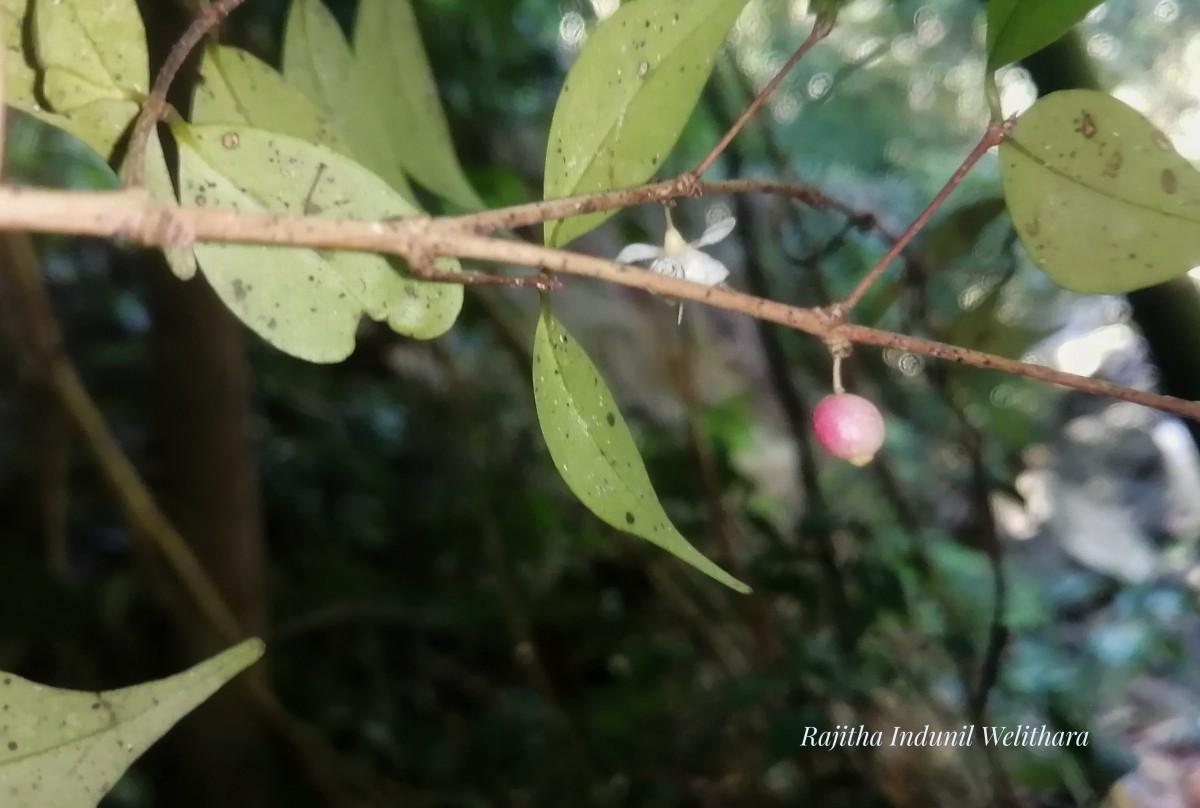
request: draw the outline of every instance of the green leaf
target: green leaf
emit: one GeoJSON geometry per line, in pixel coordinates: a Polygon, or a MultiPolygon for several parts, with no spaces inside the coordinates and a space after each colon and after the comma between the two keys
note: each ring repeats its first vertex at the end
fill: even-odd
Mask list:
{"type": "Polygon", "coordinates": [[[438,97],[438,90],[421,39],[416,19],[409,0],[361,0],[353,39],[358,78],[370,103],[382,113],[385,130],[392,135],[388,140],[407,175],[429,190],[465,209],[479,209],[484,206],[464,175],[454,151],[448,125],[438,97]]]}
{"type": "MultiPolygon", "coordinates": [[[[1004,357],[1017,358],[1053,329],[1040,330],[1008,322],[1001,318],[1004,285],[1000,284],[989,291],[973,306],[954,319],[946,331],[945,340],[955,345],[995,354],[1004,357]]],[[[952,370],[972,371],[977,369],[967,366],[955,365],[952,370]]]]}
{"type": "Polygon", "coordinates": [[[810,0],[809,5],[809,9],[810,13],[815,15],[819,18],[832,21],[836,19],[837,15],[851,0],[810,0]]]}
{"type": "Polygon", "coordinates": [[[349,155],[383,179],[410,202],[415,199],[393,143],[398,134],[386,128],[381,110],[365,90],[360,75],[361,69],[335,19],[320,0],[295,0],[287,19],[283,47],[282,71],[286,80],[304,94],[328,115],[349,147],[349,155]]]}
{"type": "MultiPolygon", "coordinates": [[[[635,186],[651,178],[676,143],[695,106],[711,72],[716,53],[747,0],[660,0],[626,4],[592,31],[565,82],[554,112],[547,149],[544,196],[548,199],[635,186]]],[[[546,224],[545,241],[549,246],[560,246],[601,224],[614,213],[604,212],[546,224]]]]}
{"type": "Polygon", "coordinates": [[[289,135],[309,142],[323,144],[343,153],[348,153],[340,135],[326,114],[322,113],[309,98],[284,80],[283,76],[268,65],[245,51],[234,47],[216,46],[206,50],[192,104],[191,121],[196,124],[235,123],[289,135]]]}
{"type": "Polygon", "coordinates": [[[37,63],[42,71],[42,92],[53,111],[70,118],[69,130],[107,159],[137,113],[149,85],[148,58],[145,32],[134,0],[97,3],[90,0],[34,0],[33,37],[37,63]]]}
{"type": "MultiPolygon", "coordinates": [[[[4,77],[5,103],[57,128],[65,130],[86,143],[90,141],[84,128],[72,123],[66,116],[56,114],[45,108],[37,98],[36,89],[38,80],[37,71],[32,61],[32,54],[25,50],[23,33],[25,16],[33,5],[26,0],[0,0],[0,18],[5,48],[4,77]]],[[[105,138],[101,137],[96,140],[102,145],[105,138]]],[[[105,159],[109,156],[106,150],[105,159]]]]}
{"type": "Polygon", "coordinates": [[[552,459],[570,489],[586,507],[607,524],[650,541],[727,586],[744,593],[751,590],[710,561],[680,534],[668,517],[658,499],[631,434],[596,366],[546,306],[540,316],[534,342],[533,385],[538,419],[552,459]]]}
{"type": "Polygon", "coordinates": [[[988,70],[993,71],[1031,55],[1057,40],[1104,0],[989,0],[987,40],[988,70]]]}
{"type": "Polygon", "coordinates": [[[36,0],[33,28],[37,59],[45,73],[44,91],[50,104],[59,112],[68,112],[98,100],[123,100],[138,103],[147,94],[149,86],[148,56],[144,26],[134,0],[114,0],[98,3],[93,0],[36,0]]]}
{"type": "Polygon", "coordinates": [[[1032,258],[1062,287],[1082,293],[1121,294],[1181,276],[1200,264],[1200,174],[1174,150],[1169,140],[1133,108],[1101,92],[1072,89],[1043,97],[1020,118],[1013,135],[1000,147],[1004,192],[1016,229],[1032,258]]]}
{"type": "MultiPolygon", "coordinates": [[[[155,129],[150,136],[145,154],[145,182],[147,190],[157,202],[168,205],[177,205],[178,201],[176,192],[166,161],[158,131],[155,129]]],[[[197,263],[194,248],[165,248],[164,256],[173,274],[184,281],[194,276],[197,270],[197,263]]]]}
{"type": "Polygon", "coordinates": [[[4,70],[5,103],[34,114],[41,110],[35,96],[36,74],[23,45],[23,24],[28,5],[27,0],[0,0],[0,25],[4,40],[5,53],[4,70]]]}
{"type": "MultiPolygon", "coordinates": [[[[281,350],[312,362],[337,362],[351,353],[361,314],[385,321],[396,331],[422,340],[439,336],[452,326],[461,308],[463,292],[460,285],[420,282],[402,275],[386,258],[374,254],[230,244],[197,244],[196,251],[202,270],[224,303],[254,331],[281,350]]],[[[180,152],[181,197],[186,203],[236,210],[370,220],[408,217],[418,211],[372,172],[330,149],[285,135],[233,124],[194,126],[179,123],[174,129],[180,152]]],[[[457,271],[457,262],[442,259],[437,265],[445,271],[457,271]]]]}
{"type": "Polygon", "coordinates": [[[183,717],[233,677],[263,656],[263,641],[252,638],[176,676],[123,689],[103,692],[70,691],[40,685],[10,674],[0,673],[0,710],[5,718],[0,723],[0,790],[5,808],[94,808],[136,758],[183,717]]]}

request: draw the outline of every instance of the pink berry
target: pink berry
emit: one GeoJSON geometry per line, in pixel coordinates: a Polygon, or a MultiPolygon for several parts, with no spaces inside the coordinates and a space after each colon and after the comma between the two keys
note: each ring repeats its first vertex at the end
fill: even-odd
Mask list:
{"type": "Polygon", "coordinates": [[[822,445],[832,454],[860,467],[871,461],[883,443],[885,430],[883,418],[877,407],[867,399],[851,394],[837,394],[825,397],[816,408],[813,418],[815,434],[822,445]]]}

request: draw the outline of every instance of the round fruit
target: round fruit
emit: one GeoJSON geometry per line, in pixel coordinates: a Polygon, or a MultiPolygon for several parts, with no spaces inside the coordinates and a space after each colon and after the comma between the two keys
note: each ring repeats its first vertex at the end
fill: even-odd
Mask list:
{"type": "Polygon", "coordinates": [[[815,433],[821,444],[833,455],[860,466],[870,462],[883,444],[885,428],[881,413],[873,403],[862,397],[852,394],[836,394],[828,396],[821,401],[814,412],[813,420],[815,433]]]}

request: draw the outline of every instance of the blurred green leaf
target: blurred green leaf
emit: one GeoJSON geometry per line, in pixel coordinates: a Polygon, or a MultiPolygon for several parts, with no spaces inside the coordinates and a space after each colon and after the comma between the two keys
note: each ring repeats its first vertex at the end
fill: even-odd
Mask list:
{"type": "Polygon", "coordinates": [[[952,261],[969,253],[977,243],[982,232],[992,221],[1005,212],[1005,201],[1001,196],[983,198],[959,207],[943,218],[934,226],[928,229],[922,238],[924,261],[934,270],[941,269],[952,261]]]}
{"type": "Polygon", "coordinates": [[[33,25],[33,38],[37,63],[41,69],[41,90],[52,110],[69,118],[72,132],[107,159],[135,116],[148,89],[149,80],[146,38],[140,15],[133,0],[96,3],[89,0],[35,0],[33,25]]]}
{"type": "Polygon", "coordinates": [[[1048,326],[1042,329],[1034,329],[1018,324],[1006,322],[1001,316],[1004,286],[998,285],[985,294],[977,303],[953,320],[945,332],[945,340],[959,346],[987,352],[1010,358],[1018,358],[1032,345],[1053,330],[1048,326]]]}
{"type": "Polygon", "coordinates": [[[652,542],[724,584],[742,593],[750,590],[704,556],[680,534],[662,508],[630,432],[596,366],[546,306],[539,320],[534,342],[533,385],[538,418],[551,456],[568,487],[588,509],[609,525],[652,542]]]}
{"type": "Polygon", "coordinates": [[[25,0],[0,0],[0,22],[4,39],[5,55],[4,98],[6,103],[28,112],[34,113],[41,108],[35,100],[36,73],[23,46],[22,37],[23,24],[29,3],[25,0]]]}
{"type": "Polygon", "coordinates": [[[113,0],[99,4],[88,0],[37,0],[33,25],[34,38],[38,62],[46,73],[44,91],[55,110],[68,112],[98,100],[118,100],[139,102],[149,89],[148,55],[144,28],[134,0],[113,0]]]}
{"type": "MultiPolygon", "coordinates": [[[[555,109],[547,146],[544,195],[548,199],[634,186],[651,178],[677,141],[694,108],[713,67],[715,56],[747,0],[665,0],[626,4],[592,31],[564,84],[555,109]]],[[[613,212],[603,212],[546,224],[545,242],[559,247],[611,218],[613,212]]]]}
{"type": "Polygon", "coordinates": [[[367,99],[383,115],[384,129],[391,135],[388,140],[408,175],[427,189],[465,209],[481,209],[483,204],[465,177],[454,151],[448,125],[438,97],[438,91],[409,0],[363,0],[359,5],[354,37],[354,52],[358,70],[357,75],[367,99]]]}
{"type": "Polygon", "coordinates": [[[320,0],[295,0],[287,19],[284,38],[282,65],[285,79],[304,94],[329,116],[350,148],[349,155],[383,179],[411,203],[414,197],[393,142],[399,133],[387,130],[379,103],[366,92],[362,70],[334,17],[320,0]]]}
{"type": "Polygon", "coordinates": [[[257,661],[265,651],[261,640],[251,638],[179,675],[119,690],[100,692],[69,691],[40,685],[10,674],[0,673],[0,699],[5,717],[0,726],[0,788],[6,808],[94,808],[132,762],[172,726],[234,676],[257,661]]]}
{"type": "Polygon", "coordinates": [[[1093,8],[1104,0],[989,0],[987,40],[988,70],[994,70],[1022,59],[1040,50],[1065,34],[1093,8]]]}
{"type": "Polygon", "coordinates": [[[1174,150],[1169,140],[1134,109],[1107,94],[1088,90],[1069,90],[1043,97],[1019,119],[1014,135],[1000,147],[1005,195],[1017,231],[1034,261],[1058,284],[1072,291],[1097,294],[1120,294],[1182,276],[1200,262],[1200,174],[1174,150]]]}
{"type": "MultiPolygon", "coordinates": [[[[386,320],[395,331],[424,340],[440,335],[452,326],[462,306],[462,286],[415,281],[399,273],[386,258],[374,254],[227,244],[198,244],[195,250],[206,276],[225,304],[258,334],[284,352],[315,362],[338,362],[351,353],[360,316],[365,313],[377,320],[386,320]]],[[[237,210],[372,219],[413,216],[417,210],[374,174],[331,149],[284,135],[232,124],[200,126],[175,125],[180,154],[182,199],[191,204],[237,210]]],[[[441,270],[457,271],[457,261],[439,260],[441,270]]]]}
{"type": "MultiPolygon", "coordinates": [[[[974,367],[955,364],[946,368],[948,390],[955,404],[971,413],[973,422],[984,428],[997,445],[1022,449],[1036,432],[1037,419],[1045,414],[1041,406],[1047,393],[1044,386],[1028,380],[974,367]]],[[[1038,341],[1054,330],[1049,324],[1037,329],[1002,319],[1004,284],[999,284],[989,291],[974,306],[963,312],[948,325],[941,337],[949,343],[1010,358],[1019,358],[1038,341]]]]}
{"type": "Polygon", "coordinates": [[[218,46],[206,50],[192,104],[191,121],[196,124],[231,123],[248,124],[256,128],[286,134],[309,142],[322,144],[340,152],[346,152],[341,136],[326,115],[321,112],[307,96],[286,82],[280,73],[250,54],[237,48],[218,46]]]}

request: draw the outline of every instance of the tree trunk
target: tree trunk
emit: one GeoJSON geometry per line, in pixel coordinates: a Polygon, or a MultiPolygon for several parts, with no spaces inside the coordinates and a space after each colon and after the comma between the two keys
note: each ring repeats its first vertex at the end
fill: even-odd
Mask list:
{"type": "MultiPolygon", "coordinates": [[[[148,274],[149,299],[154,325],[156,456],[160,458],[159,490],[163,507],[190,545],[248,634],[260,632],[265,623],[266,601],[258,467],[251,425],[250,375],[242,329],[201,278],[182,283],[157,262],[148,274]]],[[[231,805],[268,806],[272,767],[269,739],[259,713],[249,706],[247,688],[236,684],[217,693],[182,723],[170,790],[161,804],[202,808],[231,805]]],[[[181,649],[188,665],[215,652],[225,644],[198,613],[181,607],[181,649]]],[[[246,674],[262,676],[261,668],[246,674]]]]}
{"type": "MultiPolygon", "coordinates": [[[[166,513],[190,545],[247,635],[260,634],[266,623],[267,600],[258,461],[252,427],[251,378],[244,331],[200,275],[185,283],[174,277],[156,255],[141,267],[153,326],[153,402],[157,492],[166,513]]],[[[266,675],[261,662],[211,698],[180,723],[165,754],[171,773],[156,804],[185,808],[272,805],[276,749],[260,711],[251,706],[248,682],[266,675]]],[[[147,31],[152,71],[156,71],[191,21],[190,4],[138,0],[147,31]]],[[[177,608],[179,665],[191,665],[228,645],[192,606],[181,602],[177,608]]],[[[195,80],[199,47],[172,85],[168,101],[185,112],[195,80]]]]}

